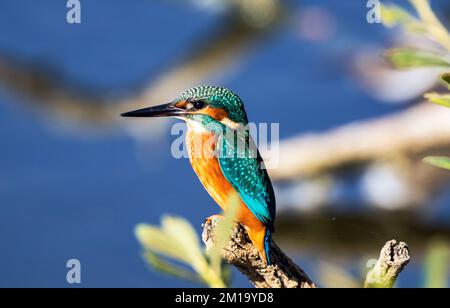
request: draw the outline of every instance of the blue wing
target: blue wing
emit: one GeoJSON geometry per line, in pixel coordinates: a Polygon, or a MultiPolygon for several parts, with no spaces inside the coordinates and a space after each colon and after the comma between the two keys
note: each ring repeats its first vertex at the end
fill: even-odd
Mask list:
{"type": "Polygon", "coordinates": [[[244,153],[242,149],[228,151],[232,145],[230,141],[223,137],[222,144],[223,152],[234,153],[235,155],[220,156],[218,160],[222,171],[225,177],[239,194],[243,201],[254,215],[272,231],[275,217],[275,198],[273,188],[270,179],[266,170],[262,159],[250,136],[247,135],[244,137],[247,148],[244,153]]]}

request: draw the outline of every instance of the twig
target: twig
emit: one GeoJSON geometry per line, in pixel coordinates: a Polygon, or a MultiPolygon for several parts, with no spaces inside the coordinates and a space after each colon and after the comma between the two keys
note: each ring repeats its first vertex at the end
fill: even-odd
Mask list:
{"type": "Polygon", "coordinates": [[[397,240],[391,240],[385,244],[381,251],[380,256],[374,267],[368,272],[364,286],[366,288],[391,288],[394,284],[399,274],[409,262],[410,258],[408,246],[402,242],[397,243],[397,240]]]}
{"type": "Polygon", "coordinates": [[[429,0],[410,0],[411,3],[415,8],[423,22],[430,36],[431,36],[439,43],[449,51],[450,51],[450,36],[444,25],[441,22],[436,16],[430,6],[429,0]]]}
{"type": "MultiPolygon", "coordinates": [[[[257,250],[250,241],[244,228],[240,225],[236,225],[230,240],[223,250],[223,257],[226,262],[231,264],[238,268],[257,288],[316,288],[315,284],[310,280],[303,270],[293,263],[291,259],[285,255],[277,245],[272,240],[271,255],[272,265],[268,266],[260,258],[257,250]]],[[[207,220],[203,227],[202,239],[208,249],[212,248],[215,244],[215,229],[220,220],[207,220]]]]}

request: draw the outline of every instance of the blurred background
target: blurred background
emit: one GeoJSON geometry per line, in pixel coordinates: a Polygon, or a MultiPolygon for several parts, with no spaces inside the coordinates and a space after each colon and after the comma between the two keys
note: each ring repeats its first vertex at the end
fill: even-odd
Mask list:
{"type": "MultiPolygon", "coordinates": [[[[385,49],[402,44],[428,46],[430,41],[404,35],[400,30],[368,23],[366,1],[258,0],[151,0],[124,1],[114,0],[81,1],[81,24],[67,24],[66,0],[15,1],[0,1],[0,235],[0,287],[67,287],[65,262],[75,257],[82,263],[82,287],[193,287],[197,285],[154,272],[144,262],[133,229],[140,222],[158,224],[162,214],[172,214],[186,218],[201,232],[202,220],[220,210],[201,186],[186,159],[175,160],[170,154],[171,142],[177,137],[169,135],[171,121],[122,119],[117,115],[134,108],[168,102],[182,90],[200,84],[217,84],[231,88],[243,98],[251,122],[280,122],[280,168],[270,170],[276,189],[278,204],[275,240],[322,286],[353,286],[366,269],[366,260],[377,257],[385,242],[393,238],[408,242],[413,259],[397,281],[400,287],[432,286],[430,275],[434,264],[448,264],[448,244],[450,240],[450,173],[424,164],[420,160],[427,155],[448,155],[450,151],[450,114],[447,109],[422,102],[423,91],[436,88],[439,69],[397,71],[389,67],[381,57],[385,49]]],[[[432,1],[434,10],[447,26],[450,22],[450,2],[443,0],[432,1]]],[[[236,271],[232,286],[245,287],[251,285],[236,271]]],[[[438,268],[443,284],[448,283],[448,271],[438,268]]],[[[394,1],[407,8],[408,1],[394,1]]]]}

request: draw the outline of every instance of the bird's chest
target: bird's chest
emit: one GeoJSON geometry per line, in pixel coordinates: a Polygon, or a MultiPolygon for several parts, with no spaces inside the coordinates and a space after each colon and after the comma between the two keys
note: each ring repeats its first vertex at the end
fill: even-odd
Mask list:
{"type": "Polygon", "coordinates": [[[215,152],[217,144],[217,140],[212,133],[204,131],[196,131],[192,129],[189,129],[186,138],[188,151],[191,164],[198,177],[205,188],[215,201],[225,210],[229,201],[230,195],[236,191],[234,189],[226,179],[223,174],[215,152]]]}

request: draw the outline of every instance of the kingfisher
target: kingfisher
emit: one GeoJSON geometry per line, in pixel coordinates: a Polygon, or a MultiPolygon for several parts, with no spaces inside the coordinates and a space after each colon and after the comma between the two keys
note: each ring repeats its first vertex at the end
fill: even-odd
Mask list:
{"type": "Polygon", "coordinates": [[[238,209],[236,219],[245,229],[251,241],[258,251],[261,258],[266,264],[270,265],[270,245],[272,238],[276,208],[275,197],[273,187],[262,158],[248,130],[248,120],[242,99],[230,90],[223,87],[211,86],[198,86],[185,91],[170,103],[123,113],[122,117],[173,117],[184,120],[187,124],[186,141],[186,146],[190,162],[195,172],[206,190],[226,214],[232,200],[238,200],[238,209]]]}

